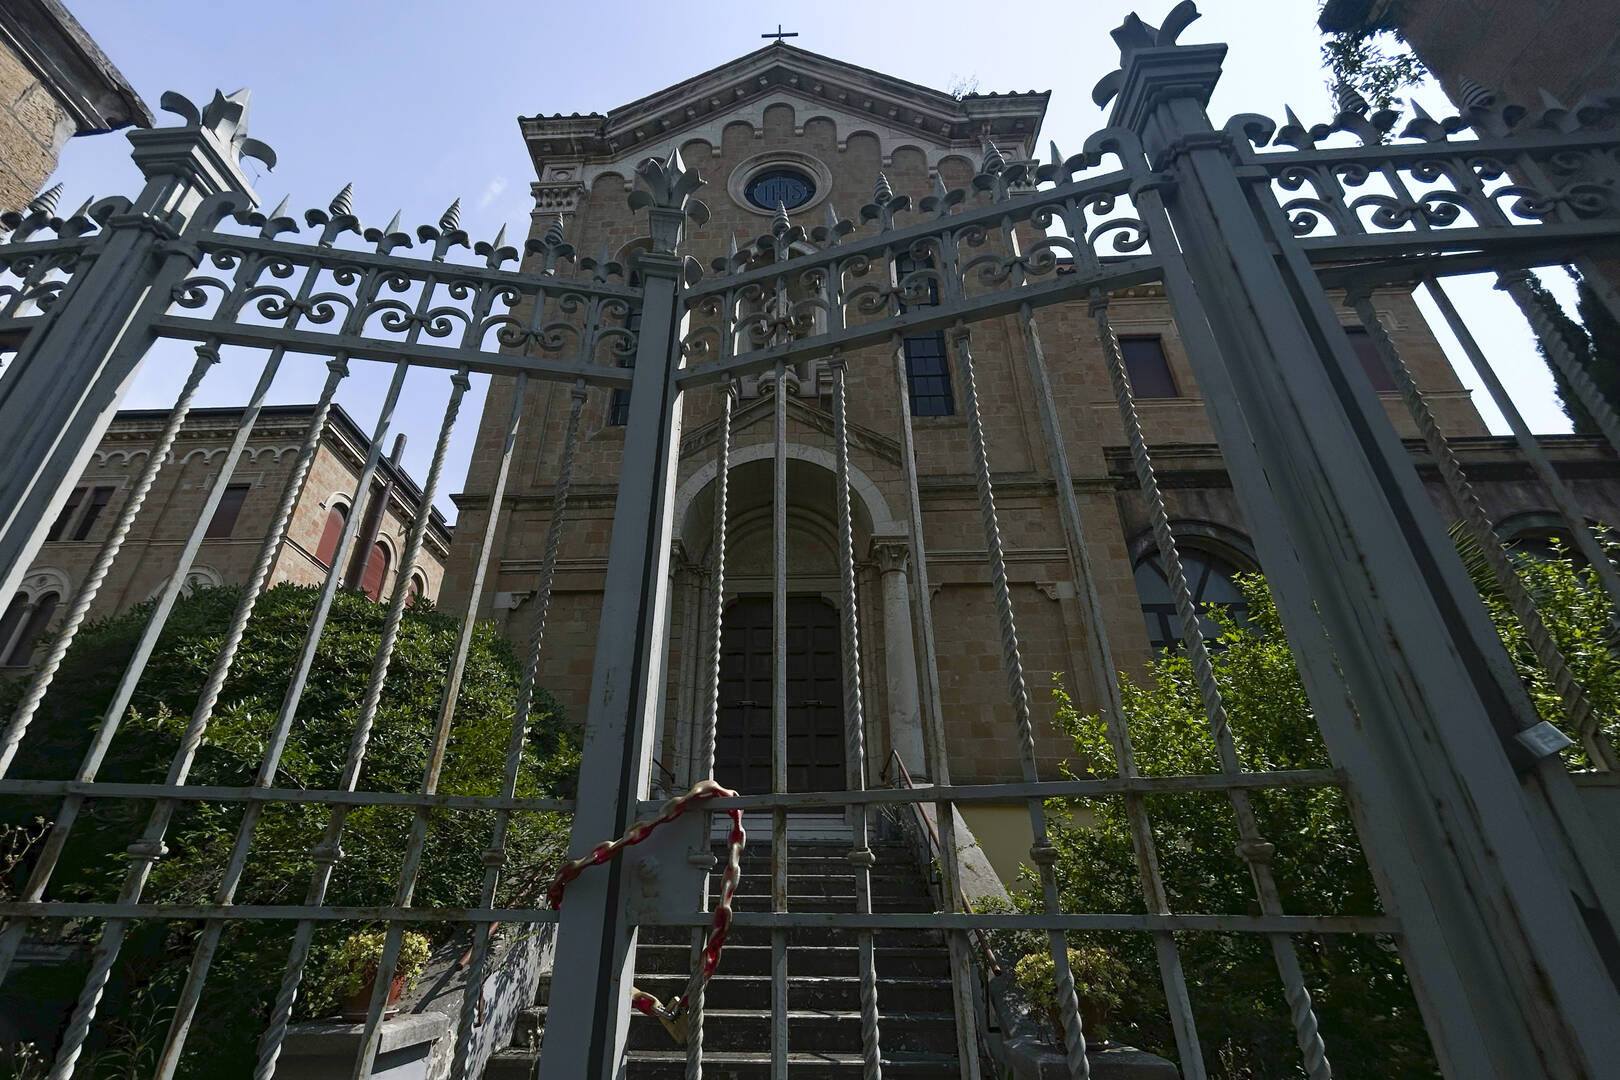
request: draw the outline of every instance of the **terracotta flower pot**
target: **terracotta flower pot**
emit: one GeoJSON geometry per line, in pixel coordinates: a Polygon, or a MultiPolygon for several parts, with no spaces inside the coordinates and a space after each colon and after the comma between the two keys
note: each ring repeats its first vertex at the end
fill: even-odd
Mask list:
{"type": "MultiPolygon", "coordinates": [[[[359,990],[344,1002],[341,1015],[343,1019],[353,1021],[365,1021],[375,985],[376,974],[375,968],[359,990]]],[[[406,974],[396,974],[390,983],[384,1012],[385,1016],[389,1015],[403,993],[408,980],[406,974]]]]}

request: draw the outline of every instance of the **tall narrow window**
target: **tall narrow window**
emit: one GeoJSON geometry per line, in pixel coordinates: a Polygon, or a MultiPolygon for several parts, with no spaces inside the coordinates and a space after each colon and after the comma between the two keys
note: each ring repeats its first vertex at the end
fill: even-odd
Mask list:
{"type": "Polygon", "coordinates": [[[1137,399],[1154,398],[1173,398],[1179,396],[1159,335],[1120,338],[1121,351],[1130,380],[1133,394],[1137,399]]]}
{"type": "Polygon", "coordinates": [[[1345,332],[1375,391],[1394,391],[1396,386],[1376,346],[1366,328],[1358,326],[1352,327],[1346,326],[1345,332]]]}
{"type": "MultiPolygon", "coordinates": [[[[944,416],[955,415],[947,347],[943,330],[906,336],[902,342],[906,365],[910,409],[913,416],[944,416]]],[[[895,257],[894,266],[897,286],[916,271],[933,268],[933,259],[903,255],[895,257]]],[[[938,280],[932,277],[912,281],[913,288],[925,281],[926,298],[900,304],[902,312],[909,306],[932,306],[938,304],[938,280]]]]}
{"type": "Polygon", "coordinates": [[[81,487],[73,490],[67,499],[47,534],[46,541],[56,541],[62,539],[70,524],[75,517],[83,501],[88,489],[81,487]]]}
{"type": "MultiPolygon", "coordinates": [[[[611,392],[608,408],[607,425],[612,426],[625,426],[628,422],[630,391],[628,387],[614,387],[611,392]]],[[[642,311],[638,308],[626,315],[625,328],[635,335],[639,335],[642,319],[642,311]]],[[[620,357],[618,365],[623,368],[634,368],[634,353],[620,357]]],[[[639,275],[631,274],[631,282],[632,286],[641,284],[639,275]]]]}
{"type": "MultiPolygon", "coordinates": [[[[13,631],[4,656],[0,658],[0,666],[27,666],[38,639],[49,624],[59,603],[60,595],[53,591],[38,596],[26,608],[26,617],[20,620],[20,626],[13,631]]],[[[12,615],[8,608],[7,619],[12,615]]]]}
{"type": "Polygon", "coordinates": [[[8,658],[17,637],[27,619],[30,609],[30,601],[26,594],[18,592],[13,597],[0,620],[0,666],[8,658]]]}
{"type": "Polygon", "coordinates": [[[380,600],[389,568],[390,557],[387,548],[380,541],[374,545],[366,565],[361,590],[374,601],[380,600]]]}
{"type": "Polygon", "coordinates": [[[227,538],[231,536],[248,492],[251,485],[229,485],[226,489],[205,533],[205,538],[227,538]]]}
{"type": "Polygon", "coordinates": [[[330,509],[316,552],[316,559],[326,566],[330,567],[337,549],[340,535],[346,520],[347,508],[339,503],[330,509]]]}

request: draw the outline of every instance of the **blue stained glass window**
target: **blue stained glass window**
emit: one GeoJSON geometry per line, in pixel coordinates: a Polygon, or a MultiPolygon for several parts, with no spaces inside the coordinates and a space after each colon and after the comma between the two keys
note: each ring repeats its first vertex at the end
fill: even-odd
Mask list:
{"type": "Polygon", "coordinates": [[[810,201],[816,190],[814,182],[810,177],[794,169],[782,168],[773,168],[760,173],[749,180],[745,190],[746,197],[754,206],[772,211],[780,204],[790,211],[810,201]]]}

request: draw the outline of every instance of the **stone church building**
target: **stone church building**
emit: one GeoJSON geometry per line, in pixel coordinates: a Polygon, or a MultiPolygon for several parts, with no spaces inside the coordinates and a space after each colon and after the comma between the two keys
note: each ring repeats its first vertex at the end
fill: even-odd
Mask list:
{"type": "MultiPolygon", "coordinates": [[[[534,164],[534,236],[561,222],[578,254],[633,262],[645,225],[625,204],[636,162],[676,150],[706,178],[711,220],[687,233],[686,250],[704,264],[767,233],[779,203],[805,229],[857,213],[881,182],[916,204],[936,187],[967,188],[990,142],[1009,160],[1036,157],[1048,94],[1033,92],[952,95],[778,42],[604,114],[523,117],[520,128],[534,164]]],[[[1014,781],[1020,777],[958,380],[942,331],[903,339],[951,783],[1014,781]]],[[[974,326],[975,365],[1024,660],[1039,718],[1051,717],[1050,679],[1058,671],[1083,709],[1099,700],[1087,672],[1087,627],[1069,566],[1056,495],[1016,315],[974,326]]],[[[891,754],[916,778],[926,775],[919,715],[919,619],[911,596],[895,362],[886,348],[849,356],[851,461],[870,784],[892,783],[891,754]]],[[[1037,314],[1114,657],[1133,673],[1175,636],[1169,592],[1159,568],[1095,329],[1082,304],[1040,309],[1037,314]]],[[[819,360],[788,371],[788,777],[793,790],[844,787],[830,375],[819,360]]],[[[1155,285],[1115,295],[1111,309],[1195,593],[1207,604],[1238,600],[1231,575],[1259,568],[1167,303],[1155,285]]],[[[716,779],[747,792],[770,789],[773,410],[771,379],[748,377],[738,386],[733,425],[716,779]]],[[[693,731],[705,709],[718,390],[707,386],[685,397],[675,523],[669,662],[655,772],[669,789],[693,781],[693,731]]],[[[541,680],[576,718],[585,715],[626,410],[622,392],[593,391],[587,398],[541,669],[541,680]]],[[[1508,438],[1491,436],[1408,292],[1377,293],[1374,306],[1505,537],[1545,537],[1550,505],[1508,438]]],[[[531,391],[497,535],[486,604],[514,642],[527,639],[570,403],[570,387],[549,382],[531,391]]],[[[497,381],[489,394],[445,577],[445,603],[467,594],[489,503],[511,388],[497,381]]],[[[1590,440],[1554,435],[1545,442],[1596,520],[1620,521],[1620,491],[1613,462],[1590,440]]],[[[961,806],[961,814],[1005,878],[1030,848],[1026,807],[961,806]]],[[[1352,310],[1343,320],[1438,503],[1453,513],[1405,408],[1352,310]]],[[[1044,721],[1036,725],[1042,777],[1050,780],[1070,747],[1044,721]]]]}

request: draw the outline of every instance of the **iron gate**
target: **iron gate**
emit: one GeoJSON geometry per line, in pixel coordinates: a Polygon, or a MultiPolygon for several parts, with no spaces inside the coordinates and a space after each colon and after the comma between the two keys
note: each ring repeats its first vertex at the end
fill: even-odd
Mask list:
{"type": "MultiPolygon", "coordinates": [[[[759,243],[704,268],[682,250],[685,223],[704,220],[699,177],[677,154],[638,167],[651,247],[634,257],[637,285],[612,258],[577,258],[558,223],[519,252],[500,237],[473,245],[452,210],[411,237],[396,225],[363,229],[347,193],[303,218],[257,210],[239,159],[273,155],[246,134],[246,95],[162,99],[182,124],[131,135],[147,187],[60,215],[52,192],[11,217],[0,253],[0,348],[15,353],[0,382],[0,425],[11,451],[0,485],[0,597],[14,592],[148,350],[160,337],[195,342],[197,359],[156,445],[0,740],[0,772],[28,751],[28,729],[202,382],[227,346],[264,356],[240,431],[80,768],[70,780],[0,780],[0,792],[61,800],[22,896],[1,905],[0,972],[10,968],[30,928],[92,919],[100,934],[52,1076],[70,1077],[132,923],[198,919],[204,927],[157,1074],[173,1076],[224,925],[236,919],[291,923],[287,971],[261,1043],[257,1076],[273,1074],[317,922],[386,921],[385,977],[410,923],[467,923],[473,939],[454,1070],[464,1076],[492,923],[559,924],[543,1077],[613,1077],[623,1059],[636,927],[707,925],[707,845],[690,833],[632,869],[619,862],[580,877],[562,911],[496,904],[512,814],[569,811],[578,855],[645,815],[664,657],[672,501],[683,392],[824,360],[833,373],[848,790],[790,793],[785,762],[786,394],[776,394],[774,792],[712,802],[773,815],[773,911],[734,915],[773,936],[773,1076],[787,1073],[787,932],[825,926],[859,934],[863,1074],[879,1076],[883,1059],[872,942],[876,932],[929,927],[949,934],[962,1077],[978,1076],[969,931],[1019,927],[1049,935],[1072,1077],[1089,1074],[1064,932],[1146,932],[1154,939],[1184,1076],[1205,1075],[1176,933],[1259,935],[1271,947],[1307,1075],[1332,1075],[1294,947],[1302,934],[1396,935],[1448,1077],[1598,1077],[1620,1057],[1620,995],[1595,943],[1620,927],[1620,882],[1557,754],[1570,740],[1535,713],[1348,342],[1325,290],[1343,290],[1375,340],[1472,530],[1496,550],[1491,524],[1369,305],[1372,287],[1425,284],[1444,311],[1614,600],[1620,580],[1437,282],[1449,275],[1495,271],[1616,450],[1620,425],[1530,295],[1524,269],[1603,255],[1620,239],[1620,138],[1613,95],[1529,115],[1476,88],[1454,119],[1373,111],[1349,92],[1330,124],[1242,115],[1217,128],[1204,112],[1225,48],[1176,42],[1197,11],[1182,2],[1157,29],[1131,16],[1115,33],[1123,65],[1097,88],[1114,113],[1077,155],[1012,161],[989,145],[970,192],[937,188],[914,206],[880,179],[858,222],[836,218],[808,231],[780,211],[759,243]],[[500,796],[445,796],[436,789],[499,515],[491,512],[419,792],[361,791],[359,783],[409,584],[400,573],[338,785],[328,791],[277,788],[277,766],[342,575],[329,574],[253,785],[211,788],[186,783],[337,391],[354,364],[387,364],[391,377],[333,567],[346,561],[408,370],[444,370],[448,405],[403,566],[416,560],[458,407],[474,376],[510,380],[511,400],[491,505],[499,508],[531,382],[572,384],[564,457],[500,796]],[[1018,318],[1059,496],[1068,555],[1093,627],[1103,626],[1035,310],[1084,303],[1099,338],[1222,768],[1209,776],[1139,776],[1118,695],[1102,703],[1119,777],[1055,782],[1036,775],[1030,710],[974,373],[974,323],[996,315],[1018,318]],[[902,416],[907,405],[902,335],[944,330],[957,359],[1023,781],[960,787],[950,782],[910,423],[899,425],[932,788],[867,790],[849,496],[845,371],[855,351],[878,346],[890,357],[902,416]],[[1108,313],[1111,291],[1162,281],[1336,768],[1282,773],[1247,771],[1234,746],[1108,313]],[[165,782],[106,784],[97,775],[283,356],[329,357],[319,410],[165,782]],[[628,416],[577,801],[518,797],[514,785],[534,691],[583,401],[606,389],[629,390],[628,416]],[[1249,799],[1260,788],[1344,787],[1388,915],[1349,917],[1284,911],[1249,799]],[[1165,893],[1146,796],[1179,790],[1227,793],[1261,915],[1176,912],[1165,893]],[[1125,799],[1143,892],[1143,913],[1061,911],[1042,801],[1050,797],[1125,799]],[[960,910],[952,806],[1011,798],[1028,801],[1044,914],[974,914],[960,910]],[[866,836],[873,807],[929,804],[938,809],[945,912],[873,913],[866,836]],[[787,810],[849,808],[858,908],[842,914],[787,910],[787,810]],[[265,807],[316,804],[330,813],[303,904],[272,907],[233,902],[265,807]],[[242,806],[243,816],[213,899],[190,907],[142,901],[178,806],[242,806]],[[115,902],[51,900],[55,861],[89,800],[128,804],[147,821],[115,902]],[[379,805],[413,811],[394,903],[358,909],[325,902],[349,811],[379,805]],[[465,909],[412,904],[430,811],[492,813],[481,895],[465,909]]],[[[1593,762],[1613,768],[1613,748],[1508,566],[1503,583],[1562,694],[1572,731],[1593,762]]],[[[730,392],[717,441],[716,576],[724,575],[730,392]]],[[[372,997],[354,1075],[370,1075],[388,979],[372,997]]],[[[697,766],[712,769],[717,699],[712,665],[697,766]]],[[[1115,686],[1109,644],[1098,631],[1091,657],[1097,687],[1115,686]]],[[[702,1072],[702,998],[689,1019],[688,1076],[702,1072]]],[[[707,646],[718,661],[718,609],[707,646]]]]}

